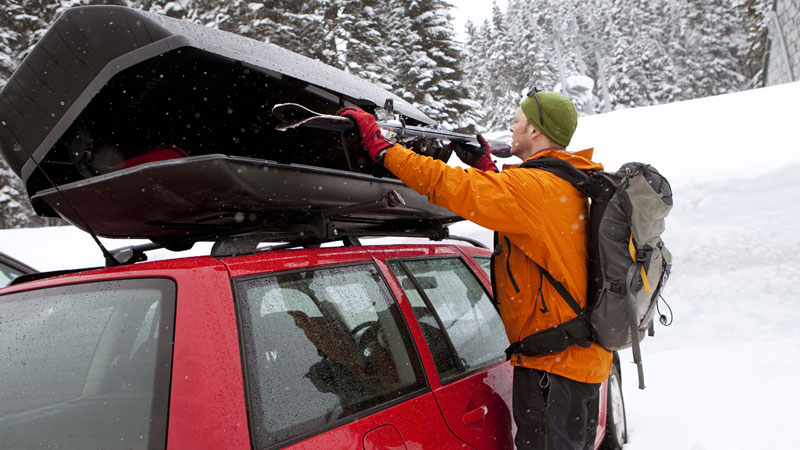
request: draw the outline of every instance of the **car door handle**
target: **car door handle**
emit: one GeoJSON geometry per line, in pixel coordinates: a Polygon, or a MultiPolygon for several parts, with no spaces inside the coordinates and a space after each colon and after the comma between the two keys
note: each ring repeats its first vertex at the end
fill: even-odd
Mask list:
{"type": "Polygon", "coordinates": [[[465,425],[471,425],[477,422],[482,419],[488,414],[488,410],[487,406],[483,405],[476,409],[469,411],[462,416],[462,423],[465,425]]]}

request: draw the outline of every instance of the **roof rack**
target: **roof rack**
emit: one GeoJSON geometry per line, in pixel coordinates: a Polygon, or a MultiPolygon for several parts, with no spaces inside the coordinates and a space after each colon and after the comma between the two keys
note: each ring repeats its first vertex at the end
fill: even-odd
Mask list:
{"type": "MultiPolygon", "coordinates": [[[[282,250],[300,247],[308,248],[317,247],[324,243],[340,241],[347,247],[356,247],[362,245],[360,238],[371,237],[416,237],[425,238],[435,241],[440,241],[444,239],[462,241],[479,248],[487,248],[484,244],[477,240],[463,236],[451,235],[448,227],[433,223],[430,228],[424,230],[419,228],[410,233],[406,230],[390,231],[356,232],[346,231],[340,235],[334,228],[333,233],[325,238],[308,235],[299,238],[289,239],[289,235],[282,235],[287,241],[266,246],[259,246],[265,242],[274,242],[281,237],[275,234],[253,234],[230,236],[224,237],[214,242],[209,255],[215,257],[221,257],[240,256],[260,252],[282,250]]],[[[118,248],[110,252],[115,260],[106,260],[106,266],[130,264],[146,261],[147,257],[145,252],[158,249],[167,248],[163,245],[152,243],[148,243],[118,248]]]]}

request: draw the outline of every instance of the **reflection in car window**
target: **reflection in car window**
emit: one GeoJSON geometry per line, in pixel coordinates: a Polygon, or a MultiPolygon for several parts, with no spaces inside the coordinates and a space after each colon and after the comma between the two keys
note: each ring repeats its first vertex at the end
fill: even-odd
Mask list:
{"type": "Polygon", "coordinates": [[[503,325],[489,298],[478,280],[462,260],[454,257],[445,259],[409,260],[402,262],[422,289],[423,296],[427,299],[443,326],[466,371],[493,361],[500,361],[504,359],[504,350],[509,345],[503,325]]]}
{"type": "Polygon", "coordinates": [[[17,449],[42,448],[87,449],[164,448],[166,444],[167,412],[172,353],[175,293],[174,282],[163,279],[138,279],[91,283],[43,289],[0,296],[0,347],[2,351],[0,366],[0,447],[17,449]]]}
{"type": "Polygon", "coordinates": [[[296,272],[240,281],[237,285],[237,298],[244,341],[248,392],[252,425],[257,447],[272,445],[325,426],[340,419],[400,397],[424,386],[421,368],[400,314],[376,268],[371,264],[296,272]]]}

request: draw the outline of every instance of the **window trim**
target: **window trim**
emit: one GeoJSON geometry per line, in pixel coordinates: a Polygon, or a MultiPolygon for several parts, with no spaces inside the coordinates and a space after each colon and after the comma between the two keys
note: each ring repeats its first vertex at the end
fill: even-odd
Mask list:
{"type": "Polygon", "coordinates": [[[251,446],[260,450],[273,450],[283,448],[314,437],[347,424],[352,423],[390,408],[409,400],[433,392],[420,355],[420,351],[409,328],[408,320],[388,284],[385,275],[373,259],[366,259],[361,261],[317,265],[245,275],[231,278],[233,297],[237,326],[245,401],[246,413],[251,446]],[[264,447],[256,447],[257,442],[252,421],[255,414],[251,413],[255,405],[251,397],[251,381],[249,377],[249,367],[245,355],[245,337],[243,333],[244,309],[241,304],[242,290],[239,285],[248,281],[303,272],[359,266],[371,266],[376,270],[382,280],[379,284],[392,303],[396,306],[400,317],[400,326],[404,328],[413,349],[413,355],[409,355],[409,359],[416,359],[420,371],[421,387],[391,400],[338,419],[330,423],[264,447]]]}
{"type": "MultiPolygon", "coordinates": [[[[468,377],[476,373],[505,362],[505,355],[500,355],[496,358],[466,370],[463,365],[461,358],[458,354],[446,329],[445,329],[437,311],[432,306],[428,297],[424,292],[416,278],[408,269],[403,261],[425,261],[451,259],[458,259],[475,279],[491,302],[491,295],[487,288],[469,263],[465,259],[463,255],[453,254],[448,255],[437,255],[405,257],[390,258],[385,260],[387,264],[394,262],[400,263],[401,267],[405,270],[426,305],[431,311],[445,335],[446,341],[461,371],[460,374],[442,377],[437,370],[436,372],[443,387],[444,386],[468,377]]],[[[496,308],[492,308],[493,311],[497,312],[496,308]]],[[[397,278],[393,272],[391,275],[397,278]]],[[[498,319],[502,321],[498,313],[498,319]]]]}

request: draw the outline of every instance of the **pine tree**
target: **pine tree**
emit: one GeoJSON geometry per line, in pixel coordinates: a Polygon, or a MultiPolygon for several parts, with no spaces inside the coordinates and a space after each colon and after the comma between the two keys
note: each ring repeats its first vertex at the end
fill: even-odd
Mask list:
{"type": "Polygon", "coordinates": [[[591,8],[600,13],[590,19],[603,25],[598,37],[601,41],[611,43],[605,49],[606,73],[614,107],[628,107],[641,106],[672,101],[677,94],[675,86],[675,69],[670,52],[670,43],[674,38],[674,34],[669,30],[669,21],[664,21],[664,17],[670,17],[666,1],[660,0],[646,2],[639,0],[621,0],[604,9],[591,8]]]}
{"type": "Polygon", "coordinates": [[[9,228],[32,227],[42,226],[48,224],[47,220],[36,216],[25,193],[25,189],[19,177],[6,165],[5,161],[0,158],[0,212],[0,229],[9,228]]]}
{"type": "Polygon", "coordinates": [[[757,87],[763,85],[763,71],[765,55],[767,48],[768,25],[766,15],[772,4],[769,0],[742,0],[735,6],[736,12],[743,19],[745,32],[745,40],[741,44],[744,48],[739,50],[739,54],[744,56],[744,63],[741,68],[743,75],[749,79],[748,87],[757,87]]]}
{"type": "Polygon", "coordinates": [[[486,96],[483,103],[488,110],[486,126],[491,129],[503,128],[509,125],[519,103],[521,89],[519,76],[525,69],[519,65],[518,49],[519,43],[510,35],[506,17],[495,2],[493,6],[493,12],[491,22],[487,22],[482,31],[482,37],[487,44],[485,61],[483,67],[488,73],[488,82],[483,95],[486,96]]]}
{"type": "Polygon", "coordinates": [[[385,3],[379,0],[331,0],[329,8],[335,9],[334,14],[330,13],[326,16],[334,18],[327,20],[335,38],[336,62],[335,66],[387,89],[391,89],[389,82],[393,81],[393,76],[389,75],[393,69],[390,55],[392,51],[386,44],[388,40],[388,31],[382,26],[381,16],[385,3]]]}
{"type": "Polygon", "coordinates": [[[398,84],[396,89],[405,99],[418,106],[428,115],[446,128],[457,129],[468,129],[474,127],[473,105],[466,101],[468,94],[462,82],[463,78],[460,45],[455,42],[452,19],[449,13],[450,5],[442,0],[393,1],[393,13],[404,12],[391,31],[393,40],[400,43],[394,67],[398,84]]]}
{"type": "Polygon", "coordinates": [[[686,58],[680,58],[680,75],[686,81],[682,91],[681,99],[696,98],[738,91],[744,88],[749,80],[742,72],[742,43],[746,41],[746,30],[741,20],[735,13],[734,0],[706,0],[702,2],[684,0],[683,15],[679,21],[681,29],[679,35],[686,53],[686,58]]]}
{"type": "Polygon", "coordinates": [[[464,57],[463,61],[464,73],[464,86],[469,94],[473,107],[473,115],[476,122],[476,131],[483,132],[491,130],[491,112],[487,104],[491,96],[490,89],[492,85],[492,79],[486,66],[489,56],[489,43],[486,38],[489,25],[487,21],[479,28],[469,20],[466,25],[466,32],[467,40],[464,46],[464,57]]]}

